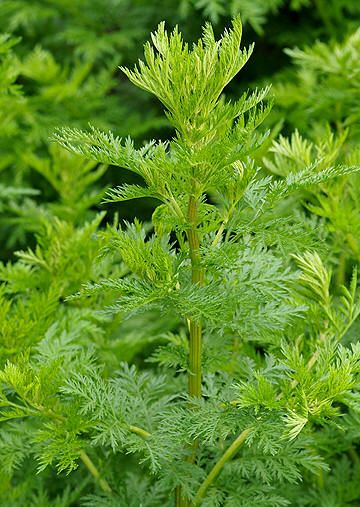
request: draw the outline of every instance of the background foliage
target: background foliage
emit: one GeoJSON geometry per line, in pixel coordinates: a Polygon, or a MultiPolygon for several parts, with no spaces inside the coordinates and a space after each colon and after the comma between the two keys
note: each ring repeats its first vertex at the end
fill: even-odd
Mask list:
{"type": "MultiPolygon", "coordinates": [[[[181,315],[207,311],[206,301],[216,301],[217,291],[185,294],[165,313],[162,306],[138,312],[139,300],[125,299],[115,312],[98,312],[102,308],[113,308],[119,286],[108,284],[105,290],[89,290],[105,280],[123,280],[135,270],[137,255],[146,263],[146,276],[153,282],[165,265],[171,274],[178,269],[172,253],[162,242],[148,245],[149,223],[157,202],[153,197],[101,205],[107,188],[122,185],[141,185],[141,176],[112,167],[113,160],[91,161],[49,141],[56,127],[111,129],[115,136],[131,136],[139,150],[147,139],[172,139],[173,125],[153,96],[133,86],[117,66],[131,66],[143,54],[143,44],[162,19],[171,30],[178,23],[186,41],[197,41],[205,20],[210,20],[218,37],[234,15],[240,13],[244,24],[243,46],[255,41],[254,55],[244,69],[225,90],[227,99],[237,99],[246,91],[272,84],[273,110],[264,120],[263,132],[270,132],[254,155],[254,163],[261,164],[264,181],[271,176],[291,184],[291,174],[315,164],[318,170],[359,165],[360,67],[360,7],[358,1],[194,0],[149,2],[120,0],[3,0],[0,9],[0,81],[0,232],[1,236],[0,343],[1,380],[3,385],[0,445],[1,468],[0,493],[6,506],[138,505],[173,505],[172,490],[180,479],[192,487],[203,480],[201,466],[196,472],[184,463],[163,476],[161,472],[179,452],[176,442],[191,432],[205,439],[209,454],[237,428],[260,415],[265,421],[249,446],[225,469],[203,505],[236,505],[349,507],[360,501],[359,472],[358,313],[356,268],[360,262],[360,180],[357,174],[327,180],[289,195],[278,188],[283,200],[257,223],[258,247],[251,242],[253,215],[245,208],[230,226],[244,241],[236,255],[229,249],[207,255],[215,288],[220,274],[228,277],[229,293],[242,298],[251,315],[242,329],[244,344],[234,340],[236,322],[216,340],[224,307],[221,298],[212,308],[206,356],[205,401],[199,403],[200,418],[195,422],[175,397],[184,388],[187,351],[186,328],[181,315]],[[279,418],[283,417],[292,437],[286,448],[280,446],[279,418]],[[152,443],[128,429],[139,425],[154,433],[152,443]],[[145,223],[120,234],[125,222],[136,217],[145,223]],[[284,376],[293,371],[296,396],[285,387],[284,376]],[[214,400],[238,400],[223,414],[214,400]],[[234,290],[234,278],[251,289],[245,294],[234,290]],[[315,353],[320,356],[310,374],[305,365],[315,353]],[[304,330],[298,318],[306,306],[308,327],[304,330]],[[68,300],[84,286],[90,287],[85,297],[68,300]],[[101,478],[92,470],[87,457],[101,470],[101,478]],[[292,349],[281,340],[284,336],[297,346],[292,349]],[[301,433],[309,420],[314,430],[301,433]],[[166,410],[175,398],[175,411],[166,410]],[[113,496],[107,495],[107,484],[111,484],[113,496]],[[232,478],[241,477],[240,486],[232,478]]],[[[158,233],[170,234],[160,207],[152,218],[158,233]]],[[[264,196],[261,185],[247,193],[247,203],[255,208],[264,196]]],[[[226,199],[219,184],[219,193],[210,196],[226,212],[226,199]]],[[[130,286],[128,291],[142,298],[144,287],[130,286]]]]}

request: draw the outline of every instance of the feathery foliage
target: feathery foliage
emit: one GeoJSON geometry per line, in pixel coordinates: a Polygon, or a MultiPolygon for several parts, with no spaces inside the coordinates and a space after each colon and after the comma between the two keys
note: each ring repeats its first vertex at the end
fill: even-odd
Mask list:
{"type": "MultiPolygon", "coordinates": [[[[143,142],[105,130],[112,121],[97,122],[90,83],[98,76],[100,61],[122,45],[121,33],[112,33],[100,44],[80,43],[77,54],[92,60],[76,87],[91,90],[79,100],[81,116],[97,123],[83,131],[82,121],[58,128],[46,153],[24,149],[21,158],[26,167],[17,183],[26,182],[29,168],[51,186],[52,198],[39,203],[31,187],[4,187],[2,205],[24,245],[28,233],[35,241],[16,252],[16,261],[0,265],[0,346],[1,495],[7,505],[168,506],[278,506],[347,505],[360,499],[356,449],[359,439],[359,392],[360,352],[357,331],[360,309],[356,255],[345,258],[352,272],[339,271],[334,237],[339,229],[325,213],[333,189],[350,188],[360,168],[356,150],[348,149],[358,130],[350,120],[335,129],[317,116],[307,138],[301,122],[288,139],[271,128],[272,95],[268,86],[227,98],[230,83],[249,60],[254,46],[241,47],[242,25],[238,16],[218,40],[208,22],[198,43],[186,43],[177,27],[169,32],[161,22],[144,49],[144,56],[134,68],[121,68],[133,85],[157,97],[172,131],[171,139],[143,142]],[[104,224],[104,213],[93,212],[98,203],[138,202],[151,197],[155,207],[150,223],[120,221],[117,216],[104,224]],[[101,180],[110,164],[135,178],[106,191],[101,180]],[[349,487],[341,487],[345,476],[349,487]]],[[[25,108],[29,99],[21,95],[13,76],[41,77],[42,93],[53,106],[58,92],[60,107],[70,106],[74,95],[55,91],[71,79],[47,50],[37,48],[22,66],[11,56],[16,41],[3,37],[5,92],[25,108]]],[[[32,18],[17,16],[8,1],[2,16],[30,32],[58,19],[54,1],[41,14],[36,1],[32,18]]],[[[253,2],[253,26],[260,30],[265,14],[280,9],[282,2],[272,2],[268,10],[253,2]]],[[[194,3],[196,10],[205,8],[215,21],[226,9],[222,2],[194,3]]],[[[328,47],[318,43],[306,69],[322,80],[315,55],[325,56],[328,47]]],[[[81,31],[63,25],[58,40],[82,41],[81,31]]],[[[90,14],[96,2],[79,14],[93,27],[90,14]]],[[[293,57],[307,62],[309,51],[294,50],[293,57]]],[[[322,71],[332,73],[337,66],[327,65],[322,71]]],[[[10,160],[18,160],[10,144],[10,160]]],[[[291,8],[300,8],[303,2],[293,2],[291,8]]],[[[61,2],[65,20],[68,8],[61,2]]],[[[356,111],[355,95],[350,110],[356,111]]],[[[103,21],[111,24],[107,11],[103,21]]],[[[356,48],[356,36],[349,45],[356,48]]]]}

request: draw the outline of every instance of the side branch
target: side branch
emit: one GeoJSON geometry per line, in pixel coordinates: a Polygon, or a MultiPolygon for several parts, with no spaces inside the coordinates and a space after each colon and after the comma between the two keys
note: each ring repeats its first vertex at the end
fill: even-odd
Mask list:
{"type": "Polygon", "coordinates": [[[225,464],[235,455],[239,448],[245,441],[251,431],[251,428],[247,428],[240,434],[225,452],[219,460],[214,466],[200,487],[195,497],[194,502],[194,507],[198,507],[207,490],[222,470],[225,464]]]}
{"type": "Polygon", "coordinates": [[[86,467],[91,474],[98,482],[102,490],[107,493],[112,493],[111,487],[110,487],[108,483],[105,479],[101,477],[101,475],[99,471],[93,462],[88,455],[84,450],[81,450],[80,454],[80,458],[83,462],[86,467]]]}

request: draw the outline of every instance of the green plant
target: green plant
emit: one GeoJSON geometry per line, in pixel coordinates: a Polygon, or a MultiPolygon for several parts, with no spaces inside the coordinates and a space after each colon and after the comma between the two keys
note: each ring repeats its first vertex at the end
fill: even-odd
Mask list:
{"type": "MultiPolygon", "coordinates": [[[[32,281],[36,294],[49,285],[55,294],[56,313],[54,324],[35,318],[43,327],[22,350],[6,350],[9,359],[0,373],[3,388],[0,401],[4,431],[0,445],[0,453],[6,465],[2,471],[3,496],[8,505],[57,503],[64,506],[74,503],[91,506],[251,506],[314,505],[314,497],[325,507],[328,500],[324,484],[339,481],[330,470],[339,453],[355,498],[359,498],[355,472],[352,478],[348,465],[358,438],[360,348],[351,331],[360,312],[356,272],[339,294],[331,292],[332,273],[313,249],[318,245],[313,221],[297,210],[284,213],[281,206],[287,197],[359,170],[358,165],[336,164],[330,154],[308,148],[294,135],[302,151],[292,150],[290,171],[281,157],[270,163],[266,130],[261,126],[272,106],[265,102],[269,88],[243,94],[237,101],[226,101],[223,90],[249,59],[253,48],[239,50],[243,30],[239,17],[217,42],[210,24],[205,26],[202,39],[190,48],[176,29],[168,35],[162,22],[145,47],[145,58],[132,70],[122,69],[134,84],[158,97],[175,132],[170,142],[152,141],[137,149],[130,139],[123,141],[110,132],[61,129],[54,138],[73,154],[130,170],[142,178],[143,184],[126,184],[107,192],[107,203],[150,197],[158,200],[151,224],[112,224],[98,231],[99,218],[88,225],[73,226],[93,202],[87,198],[87,187],[99,174],[91,164],[73,162],[84,182],[76,197],[80,204],[71,214],[64,187],[46,163],[31,162],[59,192],[60,201],[47,211],[60,213],[63,220],[47,218],[36,250],[19,252],[20,262],[3,268],[4,300],[2,307],[12,317],[7,293],[19,294],[17,305],[29,299],[22,277],[32,281]],[[101,341],[122,318],[133,324],[133,334],[141,336],[141,326],[146,326],[147,362],[137,367],[120,353],[109,358],[101,341]],[[55,497],[44,493],[43,474],[50,474],[50,466],[69,474],[69,484],[77,487],[55,497]],[[41,475],[31,490],[20,467],[26,461],[34,471],[34,460],[41,475]],[[267,163],[280,177],[267,175],[258,158],[265,153],[267,163]],[[79,459],[98,487],[92,487],[79,459]],[[19,486],[15,492],[7,485],[12,479],[19,486]],[[163,333],[149,323],[156,318],[163,333]]],[[[345,491],[339,501],[348,501],[345,491]]],[[[16,318],[22,312],[13,308],[16,318]]]]}
{"type": "MultiPolygon", "coordinates": [[[[285,119],[285,130],[296,129],[289,140],[282,136],[274,142],[270,150],[274,155],[264,162],[272,173],[284,175],[295,166],[304,167],[315,153],[322,158],[324,164],[359,164],[358,137],[359,98],[357,83],[359,78],[360,34],[358,29],[340,42],[333,41],[329,43],[319,42],[303,49],[298,48],[285,50],[292,59],[294,66],[292,70],[279,75],[275,90],[278,115],[285,119]]],[[[328,241],[331,245],[334,266],[338,285],[343,284],[353,264],[359,262],[359,228],[360,224],[359,215],[359,175],[355,174],[348,177],[327,182],[301,196],[304,207],[313,214],[321,217],[328,232],[328,241]]]]}
{"type": "MultiPolygon", "coordinates": [[[[110,128],[120,136],[130,134],[138,143],[150,135],[165,137],[169,136],[169,122],[161,116],[157,102],[148,95],[129,85],[128,80],[115,70],[119,64],[127,65],[138,57],[143,41],[150,29],[164,18],[171,27],[180,21],[187,38],[197,39],[203,19],[208,18],[219,27],[228,22],[228,18],[240,12],[249,38],[255,36],[258,48],[257,63],[244,77],[257,82],[262,78],[267,79],[280,69],[288,69],[288,61],[280,56],[284,46],[310,44],[319,37],[325,42],[330,38],[341,38],[356,27],[356,16],[359,11],[358,1],[331,1],[327,10],[322,2],[272,0],[268,1],[248,0],[224,2],[220,0],[205,2],[196,0],[166,1],[151,3],[141,0],[75,0],[71,2],[60,0],[3,0],[0,6],[0,25],[8,30],[12,43],[0,54],[2,79],[0,140],[2,183],[14,189],[37,189],[30,206],[53,202],[55,195],[37,169],[42,164],[57,165],[56,154],[49,147],[49,134],[55,126],[62,124],[84,129],[89,118],[100,129],[110,128]],[[9,77],[12,84],[10,92],[4,92],[8,82],[9,77]],[[292,23],[295,15],[297,24],[292,23]]],[[[28,208],[21,210],[16,199],[15,206],[2,208],[0,229],[2,236],[8,239],[1,253],[1,259],[10,259],[16,249],[26,247],[29,241],[29,231],[23,228],[23,222],[18,221],[15,228],[13,214],[27,214],[28,208]]],[[[106,171],[101,177],[100,186],[112,186],[124,182],[124,174],[106,171]]],[[[138,216],[149,218],[153,209],[152,200],[139,203],[142,209],[138,216]]],[[[119,212],[128,219],[133,219],[130,211],[123,205],[119,212]]],[[[295,126],[300,129],[305,116],[301,113],[295,126]]],[[[136,176],[129,175],[130,181],[137,182],[136,176]]],[[[247,88],[247,83],[240,83],[243,90],[247,88]]]]}

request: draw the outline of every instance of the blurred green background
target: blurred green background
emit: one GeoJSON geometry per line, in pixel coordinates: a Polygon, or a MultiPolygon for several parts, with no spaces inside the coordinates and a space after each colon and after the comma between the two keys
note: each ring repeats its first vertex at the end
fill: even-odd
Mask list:
{"type": "MultiPolygon", "coordinates": [[[[313,76],[301,77],[301,70],[295,58],[285,52],[285,48],[312,46],[317,41],[332,44],[346,40],[359,25],[360,5],[357,0],[183,0],[146,1],[136,0],[4,0],[0,4],[0,66],[1,78],[0,91],[0,201],[3,212],[0,218],[1,254],[2,260],[11,259],[14,251],[27,245],[33,246],[39,215],[55,205],[60,200],[64,206],[56,208],[56,213],[82,223],[97,207],[103,189],[135,178],[116,168],[105,170],[90,184],[94,200],[83,203],[74,190],[78,162],[52,145],[49,140],[54,128],[63,125],[86,128],[89,122],[104,129],[111,129],[116,135],[133,137],[138,145],[148,138],[168,138],[171,133],[158,103],[148,94],[132,86],[120,70],[119,65],[132,66],[142,54],[143,44],[161,20],[165,20],[170,30],[178,23],[186,41],[197,41],[204,21],[212,21],[216,33],[220,33],[234,15],[241,13],[244,26],[244,45],[255,41],[255,53],[246,68],[227,90],[228,95],[238,96],[246,89],[272,82],[275,105],[270,122],[274,137],[280,130],[288,134],[296,128],[310,136],[308,120],[312,115],[311,131],[317,118],[336,124],[346,112],[325,104],[326,113],[315,109],[316,90],[321,91],[313,76]],[[78,200],[77,210],[72,209],[74,200],[78,200]]],[[[154,203],[136,201],[108,208],[108,219],[117,210],[125,220],[135,215],[145,220],[151,213],[154,203]]],[[[342,90],[336,89],[337,100],[345,102],[350,100],[339,96],[342,90]]]]}

